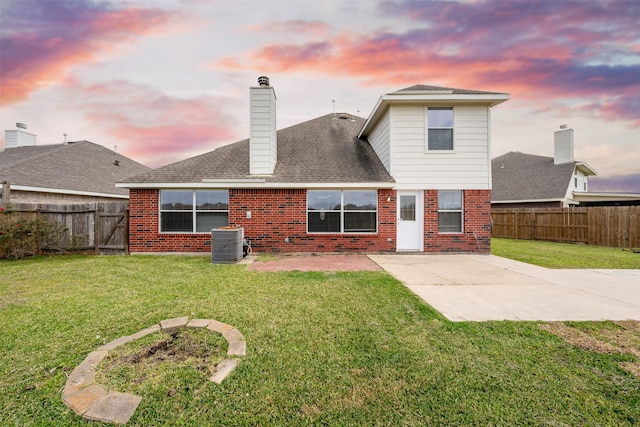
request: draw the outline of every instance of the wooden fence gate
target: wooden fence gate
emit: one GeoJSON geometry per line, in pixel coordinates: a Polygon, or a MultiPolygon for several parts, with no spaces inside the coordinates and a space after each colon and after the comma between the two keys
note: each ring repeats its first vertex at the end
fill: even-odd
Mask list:
{"type": "Polygon", "coordinates": [[[93,252],[106,255],[120,255],[128,253],[128,201],[115,201],[93,203],[64,205],[60,204],[47,204],[15,203],[11,205],[11,213],[28,221],[39,217],[61,224],[65,230],[65,236],[57,245],[60,249],[78,252],[93,252]]]}
{"type": "Polygon", "coordinates": [[[121,212],[105,212],[100,210],[96,210],[95,215],[95,252],[98,254],[128,254],[128,209],[121,212]]]}

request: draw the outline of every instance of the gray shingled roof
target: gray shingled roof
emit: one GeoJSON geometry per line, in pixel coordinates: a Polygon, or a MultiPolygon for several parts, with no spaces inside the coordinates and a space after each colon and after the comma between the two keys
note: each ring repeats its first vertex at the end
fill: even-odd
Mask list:
{"type": "MultiPolygon", "coordinates": [[[[330,114],[277,131],[277,164],[273,175],[261,177],[268,183],[393,183],[394,181],[385,168],[368,142],[356,138],[365,121],[360,117],[330,114]]],[[[253,177],[249,172],[249,140],[247,139],[217,149],[213,151],[156,169],[123,181],[130,184],[159,183],[201,183],[203,179],[248,179],[253,177]]]]}
{"type": "Polygon", "coordinates": [[[502,93],[495,92],[481,91],[469,89],[462,89],[446,87],[419,84],[398,90],[397,92],[414,91],[441,91],[448,90],[452,91],[452,94],[492,94],[497,95],[502,93]]]}
{"type": "Polygon", "coordinates": [[[555,165],[553,157],[548,157],[526,154],[518,152],[510,152],[492,159],[492,201],[507,201],[549,199],[562,199],[566,196],[577,162],[555,165]]]}
{"type": "Polygon", "coordinates": [[[64,191],[68,190],[92,193],[100,193],[127,196],[129,190],[115,187],[115,183],[128,177],[148,171],[148,167],[102,146],[88,141],[79,141],[65,144],[61,144],[7,148],[0,152],[0,181],[8,180],[14,185],[44,188],[64,191]],[[117,159],[118,165],[114,164],[117,159]]]}

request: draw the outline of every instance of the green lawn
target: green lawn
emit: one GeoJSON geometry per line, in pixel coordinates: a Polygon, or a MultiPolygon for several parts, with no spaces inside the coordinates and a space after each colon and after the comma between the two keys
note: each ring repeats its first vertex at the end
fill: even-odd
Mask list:
{"type": "MultiPolygon", "coordinates": [[[[210,265],[208,257],[150,256],[106,257],[61,256],[0,263],[0,425],[88,425],[61,402],[61,392],[68,374],[95,348],[116,338],[134,333],[165,319],[181,316],[216,319],[237,327],[247,339],[247,355],[236,370],[220,385],[207,381],[208,376],[194,367],[179,366],[167,375],[153,375],[136,386],[143,399],[128,425],[532,425],[590,425],[631,426],[640,424],[640,380],[621,368],[620,363],[638,362],[637,357],[624,353],[602,354],[576,347],[545,331],[534,322],[449,322],[384,272],[335,273],[259,273],[246,271],[243,265],[210,265]]],[[[600,330],[600,323],[589,322],[582,328],[600,330]]]]}
{"type": "Polygon", "coordinates": [[[491,249],[492,254],[549,268],[589,268],[612,269],[640,269],[640,253],[635,253],[629,250],[624,250],[616,248],[575,244],[525,240],[518,240],[499,238],[492,238],[491,249]]]}

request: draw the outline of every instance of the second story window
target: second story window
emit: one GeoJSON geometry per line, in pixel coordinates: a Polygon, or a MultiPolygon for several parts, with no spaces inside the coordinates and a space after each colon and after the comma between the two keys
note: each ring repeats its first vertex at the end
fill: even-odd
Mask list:
{"type": "Polygon", "coordinates": [[[428,128],[427,143],[427,151],[440,150],[454,150],[453,139],[453,125],[454,119],[452,107],[429,107],[427,111],[427,124],[428,128]]]}

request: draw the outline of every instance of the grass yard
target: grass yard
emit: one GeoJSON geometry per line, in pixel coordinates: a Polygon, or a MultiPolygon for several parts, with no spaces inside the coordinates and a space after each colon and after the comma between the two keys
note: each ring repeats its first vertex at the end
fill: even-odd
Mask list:
{"type": "MultiPolygon", "coordinates": [[[[220,385],[212,383],[197,365],[159,366],[135,379],[134,391],[144,398],[128,425],[407,425],[581,425],[632,426],[640,424],[640,380],[623,367],[638,363],[638,356],[614,346],[608,353],[566,341],[534,322],[449,322],[385,272],[331,273],[308,272],[260,273],[246,271],[242,265],[211,265],[207,257],[155,256],[103,257],[93,256],[61,256],[0,263],[0,425],[37,425],[83,426],[88,424],[64,405],[60,395],[68,374],[97,346],[170,318],[182,316],[215,319],[235,326],[247,338],[247,355],[236,370],[220,385]]],[[[603,331],[625,329],[611,322],[589,322],[566,325],[583,333],[601,336],[603,331]]],[[[197,347],[198,336],[185,338],[187,347],[197,347]]]]}
{"type": "Polygon", "coordinates": [[[611,269],[640,269],[640,254],[618,248],[561,243],[527,240],[517,240],[501,238],[491,238],[491,250],[492,254],[549,268],[588,268],[611,269]]]}

